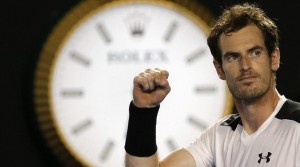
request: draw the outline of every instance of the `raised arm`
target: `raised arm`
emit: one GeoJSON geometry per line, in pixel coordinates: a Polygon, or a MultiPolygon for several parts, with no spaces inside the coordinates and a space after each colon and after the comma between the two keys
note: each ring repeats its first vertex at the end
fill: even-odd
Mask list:
{"type": "Polygon", "coordinates": [[[168,80],[169,72],[157,68],[153,70],[149,68],[134,78],[133,99],[130,105],[129,110],[130,111],[129,118],[128,127],[125,146],[126,153],[125,160],[126,167],[156,167],[160,166],[165,167],[165,166],[176,167],[195,167],[195,162],[192,156],[184,149],[178,150],[171,154],[164,160],[160,162],[158,157],[156,141],[156,120],[160,104],[171,90],[168,80]]]}

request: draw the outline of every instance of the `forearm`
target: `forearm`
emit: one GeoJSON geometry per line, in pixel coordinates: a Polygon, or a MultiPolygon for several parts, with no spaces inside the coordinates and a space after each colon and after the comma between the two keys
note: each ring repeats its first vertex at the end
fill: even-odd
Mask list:
{"type": "Polygon", "coordinates": [[[157,153],[154,154],[148,157],[141,157],[133,156],[127,153],[126,152],[125,159],[125,166],[128,167],[157,167],[159,166],[159,162],[157,153]]]}

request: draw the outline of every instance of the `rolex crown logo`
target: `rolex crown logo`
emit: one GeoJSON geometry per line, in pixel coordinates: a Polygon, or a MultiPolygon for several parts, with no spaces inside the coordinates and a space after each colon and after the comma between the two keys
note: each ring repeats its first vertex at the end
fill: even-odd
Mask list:
{"type": "Polygon", "coordinates": [[[144,35],[144,24],[138,21],[137,21],[133,23],[131,23],[130,27],[131,35],[134,37],[140,37],[144,35]]]}
{"type": "Polygon", "coordinates": [[[125,21],[129,28],[129,32],[132,37],[139,38],[143,37],[145,35],[146,25],[148,21],[148,18],[144,13],[140,12],[134,12],[130,14],[125,18],[125,21]]]}

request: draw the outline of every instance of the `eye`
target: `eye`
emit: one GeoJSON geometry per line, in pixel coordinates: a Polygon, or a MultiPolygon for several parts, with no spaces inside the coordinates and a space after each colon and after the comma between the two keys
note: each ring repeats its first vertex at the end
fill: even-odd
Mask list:
{"type": "Polygon", "coordinates": [[[225,58],[228,62],[231,62],[237,59],[238,57],[238,55],[236,54],[227,54],[225,58]]]}
{"type": "Polygon", "coordinates": [[[262,51],[260,50],[254,50],[251,54],[251,56],[253,56],[257,57],[261,55],[262,51]]]}

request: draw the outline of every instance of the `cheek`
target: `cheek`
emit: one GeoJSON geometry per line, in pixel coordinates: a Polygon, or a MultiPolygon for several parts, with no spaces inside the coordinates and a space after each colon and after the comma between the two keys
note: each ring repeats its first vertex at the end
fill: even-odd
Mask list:
{"type": "Polygon", "coordinates": [[[260,68],[257,68],[261,70],[256,72],[260,73],[262,75],[264,76],[262,77],[268,77],[268,78],[272,76],[273,74],[273,67],[275,67],[271,65],[270,62],[266,62],[268,63],[265,63],[265,65],[261,64],[260,68]]]}
{"type": "Polygon", "coordinates": [[[267,70],[266,68],[263,74],[265,75],[263,77],[267,80],[271,78],[272,78],[273,74],[273,70],[271,68],[267,68],[267,70]]]}
{"type": "Polygon", "coordinates": [[[224,67],[223,70],[224,75],[226,80],[234,80],[234,78],[236,78],[239,74],[239,68],[237,67],[233,64],[230,65],[224,66],[222,67],[224,67]]]}

